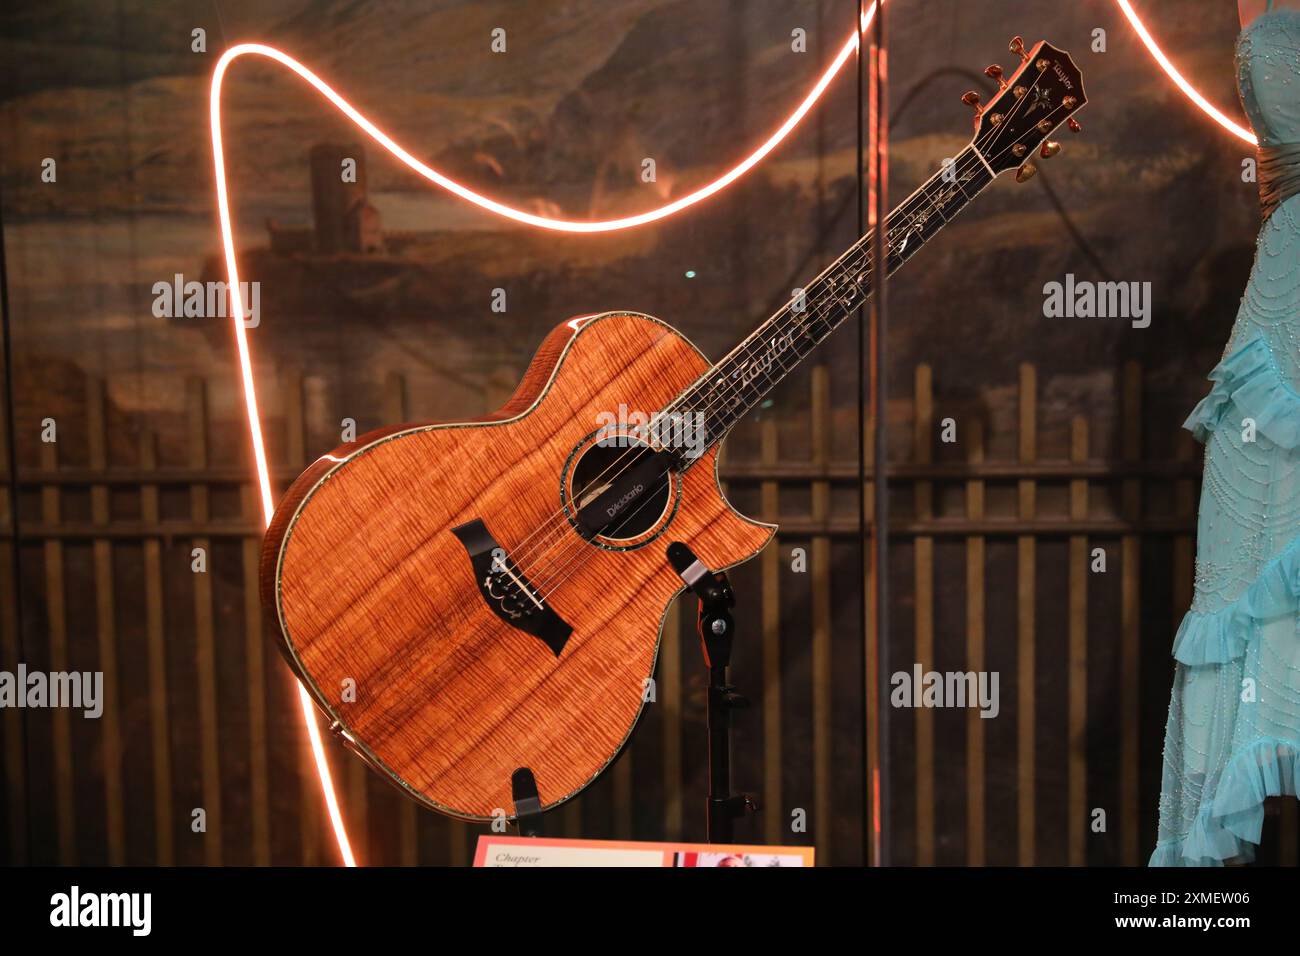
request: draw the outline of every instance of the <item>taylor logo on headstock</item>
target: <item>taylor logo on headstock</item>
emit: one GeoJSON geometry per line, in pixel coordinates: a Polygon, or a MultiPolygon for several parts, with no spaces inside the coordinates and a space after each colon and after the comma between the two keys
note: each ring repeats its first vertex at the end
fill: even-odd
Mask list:
{"type": "Polygon", "coordinates": [[[1026,51],[1022,38],[1014,37],[1008,47],[1022,62],[1009,79],[1004,79],[1003,68],[995,64],[985,69],[985,74],[999,84],[999,91],[988,104],[983,104],[979,93],[971,90],[961,98],[976,111],[975,122],[976,135],[972,145],[994,175],[1015,168],[1017,181],[1024,182],[1036,173],[1036,167],[1025,159],[1037,148],[1040,158],[1050,158],[1060,152],[1061,145],[1048,137],[1063,123],[1074,133],[1082,129],[1073,116],[1088,100],[1082,89],[1081,74],[1069,55],[1043,41],[1026,51]]]}

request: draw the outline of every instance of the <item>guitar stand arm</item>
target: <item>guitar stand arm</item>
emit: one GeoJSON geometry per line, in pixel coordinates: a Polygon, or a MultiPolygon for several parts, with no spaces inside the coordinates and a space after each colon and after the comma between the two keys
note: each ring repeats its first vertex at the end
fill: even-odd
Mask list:
{"type": "Polygon", "coordinates": [[[511,778],[512,801],[514,804],[517,828],[520,836],[529,837],[538,837],[542,835],[542,809],[534,775],[529,767],[520,767],[513,772],[511,778]]]}
{"type": "Polygon", "coordinates": [[[729,580],[725,572],[711,572],[683,542],[673,542],[666,548],[669,562],[699,600],[698,628],[703,656],[710,677],[707,701],[707,722],[709,741],[709,793],[707,807],[707,838],[709,843],[726,843],[734,841],[734,821],[748,812],[758,810],[758,803],[749,795],[731,793],[731,715],[733,710],[748,707],[749,703],[728,681],[728,670],[734,639],[734,618],[731,612],[737,602],[729,580]]]}

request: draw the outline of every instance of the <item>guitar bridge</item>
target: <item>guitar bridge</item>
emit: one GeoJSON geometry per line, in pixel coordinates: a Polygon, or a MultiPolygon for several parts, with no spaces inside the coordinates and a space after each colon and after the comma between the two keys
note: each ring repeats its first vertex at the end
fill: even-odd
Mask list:
{"type": "Polygon", "coordinates": [[[512,627],[538,638],[558,657],[573,629],[550,608],[542,596],[494,538],[479,518],[451,529],[467,551],[481,596],[493,613],[512,627]]]}

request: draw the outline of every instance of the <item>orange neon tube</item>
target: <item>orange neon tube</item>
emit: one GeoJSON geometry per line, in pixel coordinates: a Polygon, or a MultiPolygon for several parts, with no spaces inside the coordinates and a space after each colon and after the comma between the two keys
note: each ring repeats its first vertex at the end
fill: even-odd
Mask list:
{"type": "Polygon", "coordinates": [[[1257,140],[1253,133],[1230,119],[1212,104],[1197,90],[1186,79],[1164,53],[1133,9],[1129,0],[1116,0],[1120,9],[1153,58],[1180,90],[1197,106],[1222,127],[1252,145],[1257,144],[1257,140]]]}

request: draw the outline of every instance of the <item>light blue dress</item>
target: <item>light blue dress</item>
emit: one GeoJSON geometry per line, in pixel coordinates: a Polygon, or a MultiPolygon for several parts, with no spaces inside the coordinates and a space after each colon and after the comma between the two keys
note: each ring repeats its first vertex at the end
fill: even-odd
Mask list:
{"type": "MultiPolygon", "coordinates": [[[[1252,272],[1223,358],[1210,376],[1213,388],[1184,424],[1207,446],[1198,527],[1194,602],[1177,633],[1172,653],[1177,663],[1166,732],[1158,841],[1150,865],[1209,865],[1250,860],[1261,837],[1264,798],[1300,791],[1300,391],[1300,195],[1285,200],[1261,225],[1252,272]]],[[[1263,147],[1300,143],[1300,11],[1280,10],[1263,14],[1242,31],[1235,51],[1240,99],[1263,147]]]]}

